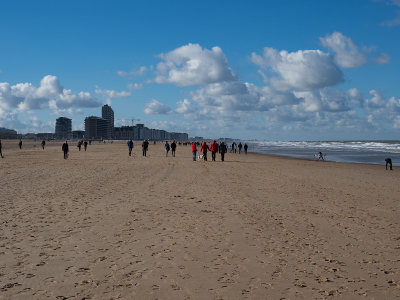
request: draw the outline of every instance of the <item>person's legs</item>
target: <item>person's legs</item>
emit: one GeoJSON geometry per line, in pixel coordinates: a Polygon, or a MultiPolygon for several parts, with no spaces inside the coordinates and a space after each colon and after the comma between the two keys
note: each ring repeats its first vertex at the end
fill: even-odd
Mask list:
{"type": "Polygon", "coordinates": [[[212,152],[212,161],[215,161],[216,155],[216,153],[214,152],[212,152]]]}
{"type": "Polygon", "coordinates": [[[221,153],[221,161],[224,161],[224,154],[226,153],[221,153]]]}
{"type": "Polygon", "coordinates": [[[204,161],[207,161],[207,152],[203,152],[203,155],[204,161]]]}
{"type": "Polygon", "coordinates": [[[196,161],[196,152],[192,152],[193,154],[193,161],[196,161]]]}

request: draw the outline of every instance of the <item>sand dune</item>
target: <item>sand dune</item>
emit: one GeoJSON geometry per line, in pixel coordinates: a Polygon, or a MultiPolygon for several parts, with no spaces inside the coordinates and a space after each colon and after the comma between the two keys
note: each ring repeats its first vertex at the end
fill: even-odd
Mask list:
{"type": "Polygon", "coordinates": [[[0,299],[283,299],[304,299],[336,297],[350,299],[392,299],[400,297],[400,283],[399,170],[386,171],[384,166],[308,161],[251,154],[247,155],[227,154],[225,162],[193,162],[189,146],[178,146],[176,157],[165,157],[162,145],[150,145],[148,157],[142,157],[140,145],[135,144],[134,157],[129,157],[126,143],[100,144],[96,143],[81,151],[72,142],[69,159],[64,161],[60,143],[49,142],[43,151],[39,142],[24,142],[23,149],[19,151],[16,141],[3,141],[4,159],[0,159],[0,224],[0,299]]]}

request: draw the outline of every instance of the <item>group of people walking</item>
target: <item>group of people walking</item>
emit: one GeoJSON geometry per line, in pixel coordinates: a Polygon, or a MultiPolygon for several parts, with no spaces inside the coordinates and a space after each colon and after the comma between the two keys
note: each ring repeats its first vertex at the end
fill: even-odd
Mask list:
{"type": "MultiPolygon", "coordinates": [[[[225,153],[227,153],[228,149],[227,145],[223,142],[222,141],[219,145],[214,139],[213,142],[212,142],[209,147],[205,141],[201,144],[200,151],[202,154],[198,157],[201,158],[205,161],[207,161],[208,157],[207,156],[208,151],[210,151],[212,156],[212,161],[216,161],[216,153],[219,153],[221,156],[221,161],[224,161],[225,157],[225,153]]],[[[196,142],[192,142],[192,147],[193,161],[196,161],[197,157],[197,153],[198,151],[196,142]]],[[[236,153],[236,143],[233,143],[231,147],[231,151],[236,153]]],[[[239,150],[239,154],[240,154],[243,146],[240,142],[238,146],[239,150]]],[[[248,146],[246,143],[244,146],[245,153],[247,154],[248,146]]]]}

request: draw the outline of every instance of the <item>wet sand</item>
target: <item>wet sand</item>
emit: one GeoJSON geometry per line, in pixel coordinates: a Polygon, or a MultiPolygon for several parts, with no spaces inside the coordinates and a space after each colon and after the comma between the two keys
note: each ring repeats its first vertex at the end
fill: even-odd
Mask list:
{"type": "Polygon", "coordinates": [[[0,159],[0,299],[282,299],[318,299],[333,298],[356,299],[392,299],[400,297],[400,169],[386,171],[384,166],[309,161],[252,154],[227,154],[224,164],[217,155],[217,162],[192,162],[190,146],[178,146],[176,157],[165,157],[162,145],[150,145],[148,157],[142,157],[140,144],[135,142],[134,157],[129,157],[126,143],[101,144],[93,143],[86,151],[78,151],[75,143],[71,143],[69,160],[64,160],[60,143],[49,142],[43,151],[39,142],[25,141],[20,151],[16,141],[3,141],[4,159],[0,159]]]}

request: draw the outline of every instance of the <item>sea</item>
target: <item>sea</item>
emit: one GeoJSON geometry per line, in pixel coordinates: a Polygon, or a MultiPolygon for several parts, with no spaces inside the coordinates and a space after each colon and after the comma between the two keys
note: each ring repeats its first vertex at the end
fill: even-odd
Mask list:
{"type": "Polygon", "coordinates": [[[391,158],[394,166],[400,166],[400,141],[378,141],[373,141],[250,141],[246,142],[249,146],[249,151],[262,154],[277,155],[305,159],[315,159],[315,155],[319,152],[322,152],[326,161],[342,162],[347,163],[380,164],[385,165],[385,158],[391,158]]]}

